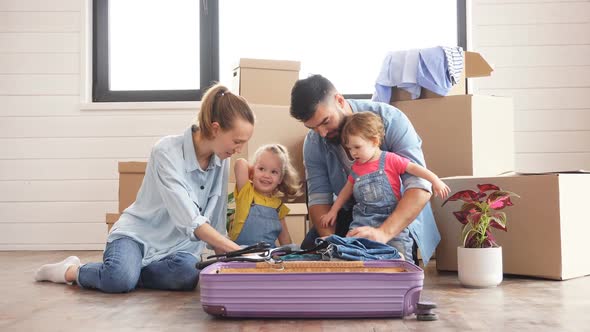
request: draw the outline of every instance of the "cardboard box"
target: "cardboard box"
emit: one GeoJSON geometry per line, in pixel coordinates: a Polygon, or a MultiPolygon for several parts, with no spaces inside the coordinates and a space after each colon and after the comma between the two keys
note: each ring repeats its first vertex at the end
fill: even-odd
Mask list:
{"type": "Polygon", "coordinates": [[[287,203],[286,205],[290,210],[289,214],[285,217],[286,224],[294,244],[300,245],[308,231],[307,221],[308,212],[306,204],[302,203],[287,203]]]}
{"type": "Polygon", "coordinates": [[[423,142],[422,146],[427,167],[440,177],[463,175],[492,176],[515,169],[514,154],[514,122],[513,103],[511,98],[502,97],[471,95],[462,95],[436,98],[396,102],[391,104],[407,115],[423,142]]]}
{"type": "MultiPolygon", "coordinates": [[[[252,107],[256,117],[255,129],[251,138],[247,143],[239,154],[235,154],[231,159],[230,174],[230,182],[235,182],[234,165],[235,161],[239,158],[244,158],[249,161],[253,158],[256,151],[260,146],[271,143],[278,143],[284,145],[287,149],[289,153],[291,161],[303,182],[305,178],[305,171],[303,163],[303,142],[309,130],[300,122],[289,115],[289,106],[274,106],[256,105],[252,107]]],[[[302,188],[303,195],[292,202],[298,203],[302,203],[306,202],[304,188],[302,188]]]]}
{"type": "Polygon", "coordinates": [[[119,176],[119,212],[122,212],[136,200],[137,193],[142,183],[147,163],[145,162],[119,162],[118,166],[119,176]]]}
{"type": "Polygon", "coordinates": [[[106,215],[107,233],[109,233],[112,227],[119,219],[121,214],[117,213],[107,213],[106,215]]]}
{"type": "Polygon", "coordinates": [[[299,78],[300,62],[295,61],[250,59],[243,58],[239,60],[238,64],[233,68],[232,91],[247,99],[248,103],[255,104],[282,105],[290,105],[291,88],[299,78]]]}
{"type": "MultiPolygon", "coordinates": [[[[587,191],[590,186],[590,174],[541,174],[537,175],[518,175],[494,177],[455,177],[442,179],[451,187],[453,193],[465,189],[477,190],[476,184],[492,183],[503,189],[517,193],[521,197],[512,199],[514,205],[503,209],[507,216],[507,233],[496,229],[492,231],[503,251],[503,263],[504,273],[562,280],[583,276],[590,274],[590,261],[587,257],[587,239],[590,232],[590,224],[588,214],[585,209],[587,205],[587,191]]],[[[432,205],[434,214],[442,239],[436,250],[436,265],[438,270],[457,271],[457,246],[462,245],[460,239],[461,225],[451,213],[460,209],[461,202],[450,202],[441,208],[441,198],[435,198],[432,205]]]]}
{"type": "MultiPolygon", "coordinates": [[[[493,69],[479,53],[466,51],[464,54],[464,69],[461,76],[461,81],[452,87],[447,96],[460,95],[468,94],[466,80],[469,78],[490,76],[493,69]]],[[[391,102],[412,100],[410,93],[402,89],[395,87],[392,88],[391,102]]],[[[425,88],[422,88],[419,99],[434,98],[444,97],[425,88]]]]}

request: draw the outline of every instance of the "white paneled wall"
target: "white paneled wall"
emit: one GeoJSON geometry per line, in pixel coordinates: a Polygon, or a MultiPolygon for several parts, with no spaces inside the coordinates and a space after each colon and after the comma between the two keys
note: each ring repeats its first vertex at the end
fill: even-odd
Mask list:
{"type": "Polygon", "coordinates": [[[521,171],[543,171],[581,169],[590,170],[590,1],[563,0],[559,1],[536,0],[474,0],[472,4],[472,48],[482,53],[496,69],[491,77],[475,81],[475,93],[514,97],[515,105],[515,131],[516,168],[521,171]]]}
{"type": "MultiPolygon", "coordinates": [[[[88,91],[83,84],[88,77],[79,68],[87,68],[84,46],[87,42],[85,5],[87,0],[0,0],[0,249],[103,249],[106,232],[103,214],[117,210],[117,160],[145,160],[153,144],[160,136],[182,132],[196,114],[196,110],[177,109],[127,110],[80,110],[80,91],[88,91]]],[[[590,168],[590,1],[474,0],[472,4],[472,35],[473,49],[483,53],[496,68],[492,77],[476,81],[475,88],[477,93],[513,96],[515,101],[516,150],[517,166],[520,170],[573,169],[590,168]]]]}
{"type": "Polygon", "coordinates": [[[85,37],[84,0],[0,0],[0,250],[23,249],[103,249],[106,236],[105,212],[117,212],[118,173],[117,160],[146,160],[152,145],[163,135],[180,134],[196,115],[196,109],[171,109],[131,110],[80,110],[81,92],[87,74],[80,72],[81,62],[86,56],[81,50],[85,37]]]}

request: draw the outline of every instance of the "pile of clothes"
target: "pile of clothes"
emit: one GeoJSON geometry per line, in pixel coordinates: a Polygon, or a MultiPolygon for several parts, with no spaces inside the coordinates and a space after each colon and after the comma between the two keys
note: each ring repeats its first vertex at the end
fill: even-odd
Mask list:
{"type": "Polygon", "coordinates": [[[459,47],[448,47],[438,46],[438,47],[391,52],[386,55],[375,84],[375,91],[371,100],[389,103],[391,99],[392,87],[397,87],[406,91],[411,95],[411,99],[419,99],[423,87],[439,95],[446,96],[451,88],[460,81],[464,65],[463,49],[459,47]]]}
{"type": "Polygon", "coordinates": [[[339,260],[360,261],[401,259],[401,256],[396,248],[382,243],[363,238],[345,237],[341,237],[337,235],[332,235],[328,237],[316,239],[316,247],[306,250],[300,250],[293,245],[289,245],[273,248],[269,243],[261,242],[244,248],[239,250],[218,255],[214,255],[207,257],[208,260],[197,264],[197,269],[202,269],[209,265],[218,262],[227,262],[231,261],[248,262],[267,262],[274,263],[284,261],[320,261],[339,260]]]}

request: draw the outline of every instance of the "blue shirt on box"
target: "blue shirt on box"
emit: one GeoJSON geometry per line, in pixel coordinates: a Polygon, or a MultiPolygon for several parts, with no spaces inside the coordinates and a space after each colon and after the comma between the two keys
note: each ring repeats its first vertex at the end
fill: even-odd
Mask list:
{"type": "MultiPolygon", "coordinates": [[[[345,185],[350,169],[351,162],[347,160],[341,144],[332,144],[315,132],[311,130],[306,136],[303,149],[308,191],[308,206],[333,203],[334,198],[345,185]]],[[[407,117],[400,110],[386,103],[358,100],[347,100],[353,112],[369,111],[375,113],[381,117],[385,130],[385,137],[380,149],[399,154],[415,163],[426,167],[421,146],[422,141],[407,117]]],[[[440,237],[429,202],[418,216],[409,226],[409,230],[419,247],[425,264],[429,261],[437,245],[440,241],[440,237]]],[[[401,176],[402,182],[402,192],[410,188],[420,188],[431,192],[431,184],[426,180],[407,173],[401,176]]],[[[350,209],[350,205],[344,207],[350,209]]]]}
{"type": "Polygon", "coordinates": [[[142,267],[176,252],[187,252],[199,258],[201,252],[206,245],[194,235],[195,229],[207,222],[220,233],[226,235],[227,191],[229,160],[221,161],[216,155],[212,156],[207,169],[201,169],[196,157],[192,136],[192,129],[188,128],[183,135],[163,137],[153,148],[146,169],[145,176],[135,202],[124,210],[119,220],[115,223],[107,241],[111,242],[124,236],[129,237],[143,245],[143,254],[142,267]]]}

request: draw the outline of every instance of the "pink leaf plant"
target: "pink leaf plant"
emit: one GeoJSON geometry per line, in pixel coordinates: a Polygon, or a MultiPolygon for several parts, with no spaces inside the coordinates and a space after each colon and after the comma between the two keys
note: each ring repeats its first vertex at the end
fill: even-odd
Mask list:
{"type": "Polygon", "coordinates": [[[506,219],[506,214],[500,210],[513,205],[510,197],[521,197],[512,192],[503,190],[497,186],[492,184],[477,184],[478,191],[468,190],[459,191],[451,196],[442,204],[443,206],[450,201],[462,201],[463,203],[459,211],[452,212],[459,222],[463,224],[462,235],[463,246],[467,248],[479,248],[498,247],[494,237],[490,231],[490,227],[502,230],[507,231],[506,219]]]}

